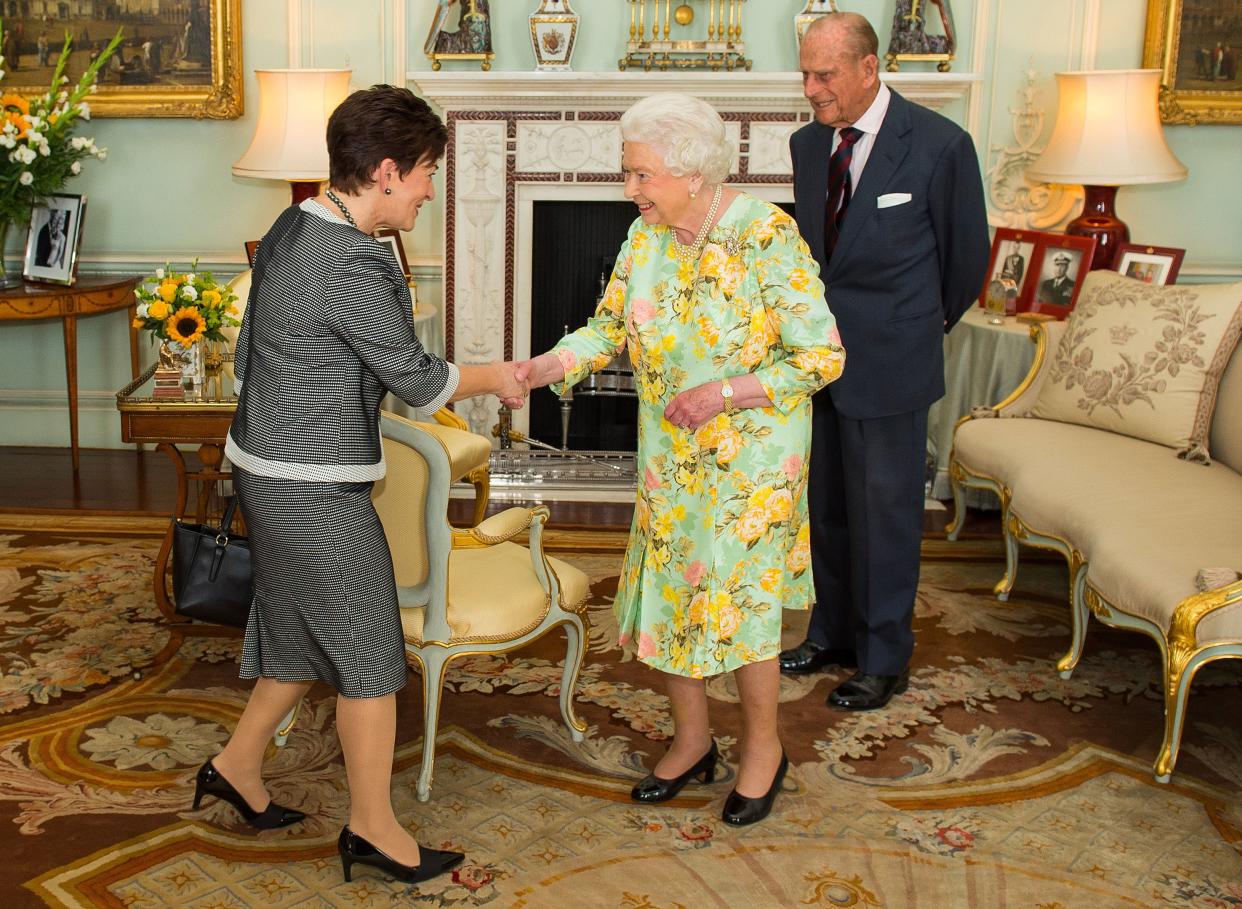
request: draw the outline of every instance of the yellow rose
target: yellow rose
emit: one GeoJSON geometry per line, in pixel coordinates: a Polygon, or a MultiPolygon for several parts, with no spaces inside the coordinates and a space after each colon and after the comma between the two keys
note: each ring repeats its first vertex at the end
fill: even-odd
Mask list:
{"type": "Polygon", "coordinates": [[[757,509],[745,511],[737,522],[736,533],[742,542],[749,544],[759,539],[766,530],[768,525],[765,512],[757,509]]]}
{"type": "Polygon", "coordinates": [[[769,523],[777,523],[787,520],[791,515],[793,508],[793,500],[790,491],[785,489],[775,491],[765,504],[769,523]]]}
{"type": "Polygon", "coordinates": [[[698,272],[700,276],[719,279],[721,277],[726,258],[720,247],[714,244],[709,244],[703,250],[700,257],[698,272]]]}
{"type": "Polygon", "coordinates": [[[157,292],[161,299],[167,303],[171,303],[175,300],[178,289],[178,282],[174,281],[165,281],[159,287],[157,292]]]}
{"type": "Polygon", "coordinates": [[[771,497],[773,490],[771,486],[758,487],[750,496],[747,505],[748,509],[763,509],[767,500],[771,497]]]}
{"type": "Polygon", "coordinates": [[[705,591],[698,591],[691,600],[689,606],[689,615],[691,623],[701,625],[706,623],[709,617],[709,602],[708,597],[705,591]]]}
{"type": "Polygon", "coordinates": [[[722,413],[701,425],[695,433],[695,440],[699,447],[705,449],[714,447],[718,444],[721,427],[728,422],[722,413]]]}
{"type": "Polygon", "coordinates": [[[614,279],[609,283],[600,307],[619,317],[623,312],[625,295],[625,283],[619,280],[614,279]]]}
{"type": "Polygon", "coordinates": [[[729,428],[721,433],[717,445],[716,459],[719,463],[726,464],[735,459],[740,452],[743,444],[741,435],[735,430],[729,428]]]}
{"type": "Polygon", "coordinates": [[[810,565],[810,550],[809,543],[805,541],[798,541],[790,551],[786,560],[786,565],[790,572],[796,575],[801,574],[810,565]]]}
{"type": "Polygon", "coordinates": [[[745,277],[745,265],[739,257],[730,257],[723,269],[719,284],[723,293],[730,296],[734,294],[745,277]]]}
{"type": "Polygon", "coordinates": [[[139,318],[135,318],[131,323],[131,327],[135,329],[142,329],[145,325],[145,321],[139,318]]]}
{"type": "Polygon", "coordinates": [[[163,321],[171,313],[171,309],[168,304],[162,300],[156,300],[149,305],[148,314],[150,318],[163,321]]]}
{"type": "Polygon", "coordinates": [[[219,291],[212,289],[202,291],[201,298],[203,304],[210,307],[215,307],[219,305],[222,297],[219,291]]]}
{"type": "Polygon", "coordinates": [[[740,362],[749,367],[757,366],[762,361],[768,350],[768,346],[763,333],[749,335],[739,355],[740,362]]]}
{"type": "Polygon", "coordinates": [[[717,623],[720,637],[726,639],[732,637],[741,627],[743,616],[741,610],[730,603],[727,608],[722,610],[717,623]]]}
{"type": "Polygon", "coordinates": [[[796,291],[801,292],[805,292],[809,290],[810,286],[810,275],[804,268],[795,268],[790,271],[788,281],[791,288],[796,291]]]}
{"type": "Polygon", "coordinates": [[[771,568],[764,572],[760,579],[760,585],[763,590],[769,593],[775,593],[779,587],[781,583],[783,572],[778,568],[771,568]]]}

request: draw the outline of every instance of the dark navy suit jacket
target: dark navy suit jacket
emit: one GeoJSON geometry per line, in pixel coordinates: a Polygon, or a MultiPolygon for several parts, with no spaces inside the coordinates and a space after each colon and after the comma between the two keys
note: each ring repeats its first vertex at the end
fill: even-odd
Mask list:
{"type": "Polygon", "coordinates": [[[942,336],[976,300],[985,280],[990,248],[980,170],[971,137],[953,122],[894,93],[853,197],[830,265],[824,266],[824,212],[834,129],[814,121],[795,132],[789,141],[794,164],[796,220],[820,267],[829,306],[837,320],[848,360],[842,377],[827,387],[837,412],[848,419],[868,419],[915,411],[927,407],[944,394],[942,336]],[[876,205],[880,195],[909,193],[910,201],[882,209],[876,205]]]}

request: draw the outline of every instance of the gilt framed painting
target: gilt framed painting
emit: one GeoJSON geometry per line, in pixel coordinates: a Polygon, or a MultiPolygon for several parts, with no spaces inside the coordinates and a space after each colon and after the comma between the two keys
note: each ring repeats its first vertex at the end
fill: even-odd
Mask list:
{"type": "Polygon", "coordinates": [[[74,83],[119,30],[123,41],[99,71],[97,92],[88,99],[93,117],[169,117],[235,119],[243,114],[243,74],[241,66],[241,0],[174,0],[162,2],[93,3],[75,2],[3,3],[4,90],[29,95],[46,93],[67,35],[72,40],[66,75],[74,83]]]}
{"type": "Polygon", "coordinates": [[[1163,122],[1174,124],[1242,124],[1242,81],[1238,76],[1239,56],[1242,51],[1242,17],[1237,0],[1149,0],[1142,66],[1161,71],[1160,111],[1163,122]]]}

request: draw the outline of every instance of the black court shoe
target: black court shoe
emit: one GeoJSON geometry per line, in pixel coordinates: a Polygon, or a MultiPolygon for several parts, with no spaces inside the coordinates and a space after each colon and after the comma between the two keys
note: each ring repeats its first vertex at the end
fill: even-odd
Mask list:
{"type": "Polygon", "coordinates": [[[686,772],[673,779],[663,779],[651,773],[631,789],[631,798],[635,801],[643,803],[655,803],[667,801],[675,797],[692,778],[699,777],[707,784],[714,782],[717,762],[719,757],[718,747],[714,739],[709,751],[686,772]]]}
{"type": "Polygon", "coordinates": [[[302,812],[281,806],[271,800],[263,811],[256,811],[250,807],[244,798],[214,767],[209,759],[197,772],[193,810],[199,810],[203,795],[211,795],[230,803],[252,827],[263,830],[285,827],[303,820],[306,816],[302,812]]]}
{"type": "Polygon", "coordinates": [[[782,751],[782,758],[770,788],[764,796],[752,798],[740,795],[735,788],[728,797],[722,812],[722,820],[733,826],[744,826],[756,823],[767,817],[771,810],[788,768],[788,759],[782,751]]]}
{"type": "Polygon", "coordinates": [[[465,855],[457,852],[437,850],[419,844],[421,861],[417,866],[405,865],[393,859],[345,826],[338,837],[338,851],[341,858],[345,882],[352,882],[352,865],[357,864],[368,865],[379,869],[396,880],[406,883],[422,883],[462,863],[465,855]]]}

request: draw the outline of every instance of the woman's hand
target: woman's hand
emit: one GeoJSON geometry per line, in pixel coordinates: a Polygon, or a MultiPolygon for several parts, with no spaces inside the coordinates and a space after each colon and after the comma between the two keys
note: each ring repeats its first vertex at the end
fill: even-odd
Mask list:
{"type": "Polygon", "coordinates": [[[711,381],[681,392],[674,396],[664,410],[665,419],[676,426],[693,431],[723,411],[724,407],[720,381],[711,381]]]}
{"type": "Polygon", "coordinates": [[[553,352],[548,352],[531,359],[515,363],[515,376],[520,381],[524,381],[528,389],[544,387],[563,379],[565,374],[564,368],[559,358],[553,352]]]}
{"type": "Polygon", "coordinates": [[[520,364],[516,362],[505,362],[497,364],[500,376],[497,394],[503,404],[511,409],[516,410],[524,406],[529,387],[524,380],[518,378],[518,371],[520,364]]]}

